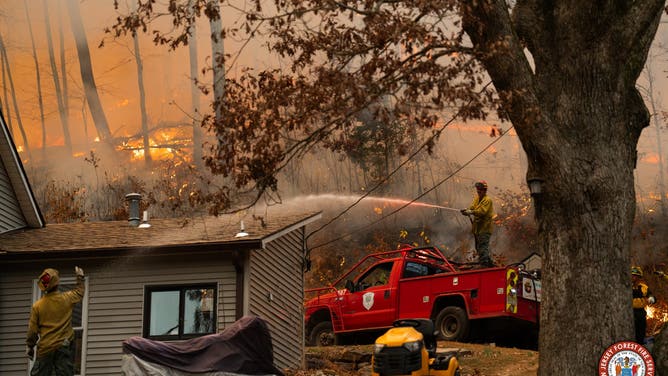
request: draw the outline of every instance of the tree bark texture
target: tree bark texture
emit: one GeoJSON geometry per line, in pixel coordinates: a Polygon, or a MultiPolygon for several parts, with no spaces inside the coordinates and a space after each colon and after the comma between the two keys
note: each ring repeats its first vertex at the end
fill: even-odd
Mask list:
{"type": "Polygon", "coordinates": [[[652,353],[654,358],[658,376],[668,375],[668,327],[664,323],[664,327],[661,331],[655,338],[654,348],[653,346],[652,353]]]}
{"type": "Polygon", "coordinates": [[[539,242],[543,259],[543,295],[539,346],[540,356],[539,376],[556,374],[581,375],[597,375],[598,361],[606,348],[614,342],[633,339],[630,272],[630,239],[635,209],[634,174],[637,156],[636,146],[642,129],[649,124],[649,114],[635,86],[658,26],[665,1],[628,2],[606,1],[601,2],[518,0],[511,18],[505,1],[501,0],[465,1],[462,10],[465,30],[470,37],[501,98],[503,105],[517,132],[528,158],[527,180],[538,178],[542,180],[542,194],[535,199],[535,205],[540,205],[539,226],[539,242]],[[531,66],[524,52],[525,45],[532,55],[535,68],[531,66]]]}

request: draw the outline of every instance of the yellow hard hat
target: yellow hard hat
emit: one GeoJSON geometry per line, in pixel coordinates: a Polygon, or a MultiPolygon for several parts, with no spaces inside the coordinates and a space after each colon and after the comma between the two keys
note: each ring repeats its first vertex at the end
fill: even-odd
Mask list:
{"type": "Polygon", "coordinates": [[[486,181],[482,180],[475,183],[475,188],[478,189],[482,189],[486,190],[488,187],[488,185],[486,181]]]}
{"type": "Polygon", "coordinates": [[[636,275],[641,277],[643,276],[643,272],[640,266],[632,266],[631,269],[631,273],[632,275],[636,275]]]}

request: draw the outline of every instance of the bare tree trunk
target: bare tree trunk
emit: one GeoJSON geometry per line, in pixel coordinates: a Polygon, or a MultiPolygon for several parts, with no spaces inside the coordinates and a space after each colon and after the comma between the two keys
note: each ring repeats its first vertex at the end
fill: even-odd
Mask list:
{"type": "MultiPolygon", "coordinates": [[[[220,12],[220,8],[218,0],[210,0],[207,4],[208,12],[210,19],[211,40],[212,48],[213,91],[214,99],[213,103],[214,107],[215,119],[216,124],[221,124],[222,108],[224,104],[225,76],[225,68],[224,43],[222,32],[222,22],[220,12]]],[[[224,150],[231,147],[229,140],[224,140],[218,139],[224,150]]]]}
{"type": "Polygon", "coordinates": [[[646,66],[646,70],[648,85],[646,96],[650,106],[651,106],[651,116],[654,127],[656,137],[658,162],[658,184],[660,196],[660,200],[659,201],[661,209],[661,214],[664,219],[668,216],[666,205],[666,192],[664,176],[664,169],[663,158],[660,123],[660,116],[656,105],[657,101],[654,95],[654,77],[652,71],[652,62],[649,58],[646,66]]]}
{"type": "MultiPolygon", "coordinates": [[[[140,51],[140,47],[137,32],[133,32],[134,53],[137,69],[138,86],[140,98],[141,123],[143,139],[143,146],[145,165],[149,169],[152,164],[152,159],[150,151],[150,142],[146,104],[146,96],[143,77],[143,63],[140,51]]],[[[136,3],[132,1],[132,11],[136,11],[136,3]]]]}
{"type": "Polygon", "coordinates": [[[68,87],[67,68],[65,52],[64,36],[63,21],[62,6],[62,2],[59,2],[57,6],[58,8],[58,19],[59,41],[60,63],[61,73],[62,87],[63,101],[65,114],[69,121],[69,92],[68,87]]]}
{"type": "Polygon", "coordinates": [[[78,0],[67,0],[71,25],[75,40],[79,59],[79,66],[87,102],[98,134],[101,140],[109,146],[113,148],[112,141],[112,136],[108,124],[104,110],[101,103],[94,78],[88,43],[80,11],[78,0]]]}
{"type": "Polygon", "coordinates": [[[36,78],[37,92],[38,102],[40,114],[40,119],[42,130],[42,158],[45,159],[46,157],[46,145],[47,131],[45,121],[45,114],[44,110],[42,90],[41,85],[41,79],[40,70],[34,36],[32,28],[32,24],[30,16],[30,12],[28,8],[28,1],[24,0],[24,4],[25,10],[28,26],[32,49],[32,53],[35,66],[36,78]]]}
{"type": "Polygon", "coordinates": [[[630,261],[630,241],[635,211],[634,170],[637,160],[637,145],[642,129],[649,125],[649,114],[635,86],[663,12],[664,0],[627,3],[613,2],[517,2],[511,20],[506,0],[465,1],[463,26],[478,51],[488,51],[479,57],[490,76],[528,156],[527,181],[536,180],[542,183],[542,193],[535,198],[535,205],[543,210],[537,216],[539,228],[538,236],[543,258],[543,297],[540,314],[539,375],[596,375],[599,360],[607,347],[616,342],[634,339],[631,302],[630,261]],[[535,64],[533,69],[524,52],[525,45],[531,53],[535,64]]]}
{"type": "Polygon", "coordinates": [[[17,124],[23,140],[23,144],[26,152],[29,158],[31,158],[31,152],[28,139],[22,123],[15,89],[11,73],[9,59],[5,45],[2,37],[0,34],[0,53],[2,53],[4,66],[6,70],[8,80],[10,87],[10,91],[12,98],[14,110],[16,116],[17,124]]]}
{"type": "MultiPolygon", "coordinates": [[[[193,161],[198,171],[203,171],[203,153],[202,148],[203,140],[201,124],[200,107],[200,91],[197,84],[198,79],[197,40],[196,22],[193,22],[190,30],[189,45],[190,72],[191,86],[193,135],[193,161]]],[[[189,0],[189,11],[192,13],[193,0],[189,0]]]]}
{"type": "Polygon", "coordinates": [[[72,145],[68,121],[63,100],[63,94],[61,90],[58,70],[56,64],[50,24],[48,5],[47,0],[43,0],[43,6],[45,18],[45,26],[48,49],[53,80],[54,80],[54,84],[61,123],[63,131],[63,135],[65,146],[69,155],[72,155],[72,145]]]}
{"type": "Polygon", "coordinates": [[[214,101],[216,121],[220,119],[224,97],[225,83],[225,68],[224,41],[222,33],[222,22],[220,12],[220,8],[218,0],[210,0],[207,4],[210,13],[210,24],[212,47],[212,58],[213,80],[214,101]]]}

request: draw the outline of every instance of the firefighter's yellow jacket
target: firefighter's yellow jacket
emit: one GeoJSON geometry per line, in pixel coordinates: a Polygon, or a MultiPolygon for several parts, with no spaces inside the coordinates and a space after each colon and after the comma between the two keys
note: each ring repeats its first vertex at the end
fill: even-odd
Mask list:
{"type": "Polygon", "coordinates": [[[649,295],[649,289],[647,285],[642,281],[638,281],[633,287],[633,309],[644,309],[648,304],[647,299],[649,295]]]}
{"type": "Polygon", "coordinates": [[[493,219],[494,213],[492,199],[486,195],[481,198],[477,195],[468,209],[472,211],[473,218],[472,221],[472,230],[473,234],[480,234],[487,233],[491,234],[493,229],[493,219]]]}
{"type": "Polygon", "coordinates": [[[56,350],[63,345],[64,340],[74,341],[74,332],[71,324],[72,312],[75,305],[83,299],[85,290],[84,277],[77,277],[77,283],[75,288],[69,291],[64,292],[60,292],[56,289],[47,293],[32,305],[26,343],[28,347],[34,347],[37,343],[37,356],[42,357],[56,350]]]}

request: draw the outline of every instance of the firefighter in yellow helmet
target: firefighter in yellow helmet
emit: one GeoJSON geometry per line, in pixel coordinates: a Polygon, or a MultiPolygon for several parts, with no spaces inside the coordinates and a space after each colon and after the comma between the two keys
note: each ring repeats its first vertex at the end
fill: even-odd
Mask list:
{"type": "Polygon", "coordinates": [[[35,360],[34,364],[31,370],[31,376],[49,376],[53,375],[60,376],[69,376],[74,375],[73,355],[74,347],[74,333],[71,322],[73,309],[75,305],[83,299],[85,290],[83,269],[75,266],[75,272],[77,279],[77,283],[74,289],[64,292],[58,291],[59,273],[56,269],[47,268],[40,274],[37,284],[44,294],[32,307],[30,317],[26,343],[27,347],[26,353],[28,357],[35,360]],[[37,346],[36,357],[34,357],[37,346]]]}
{"type": "Polygon", "coordinates": [[[646,314],[645,307],[656,302],[649,289],[642,279],[643,272],[640,266],[633,266],[631,269],[632,282],[633,308],[633,312],[635,332],[635,341],[639,344],[644,345],[646,326],[646,314]]]}
{"type": "Polygon", "coordinates": [[[486,195],[488,186],[487,182],[478,180],[475,184],[477,194],[473,201],[469,207],[461,210],[462,214],[467,216],[471,219],[476,251],[478,256],[479,263],[486,267],[490,267],[494,266],[490,255],[489,244],[493,229],[493,218],[494,216],[493,203],[490,197],[486,195]]]}

